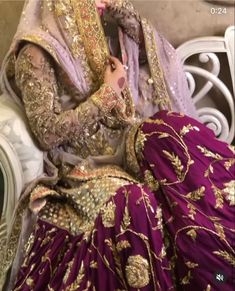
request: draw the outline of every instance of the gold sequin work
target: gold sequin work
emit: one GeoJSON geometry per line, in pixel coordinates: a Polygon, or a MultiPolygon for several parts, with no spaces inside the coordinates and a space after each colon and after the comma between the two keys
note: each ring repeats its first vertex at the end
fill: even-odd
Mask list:
{"type": "Polygon", "coordinates": [[[154,31],[153,29],[146,19],[142,19],[142,25],[145,41],[146,46],[146,50],[152,81],[153,79],[154,93],[154,102],[160,106],[160,109],[166,109],[171,110],[171,105],[166,86],[162,69],[157,52],[158,52],[158,50],[156,46],[156,40],[154,35],[154,31]]]}
{"type": "Polygon", "coordinates": [[[148,261],[140,255],[135,255],[137,256],[130,256],[128,259],[127,264],[125,268],[127,280],[130,287],[135,288],[141,288],[145,287],[149,284],[150,280],[150,267],[148,261]]]}

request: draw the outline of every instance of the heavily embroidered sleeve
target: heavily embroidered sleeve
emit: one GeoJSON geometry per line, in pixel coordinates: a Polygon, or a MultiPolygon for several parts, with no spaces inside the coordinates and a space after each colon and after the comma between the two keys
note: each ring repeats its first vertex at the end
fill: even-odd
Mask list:
{"type": "Polygon", "coordinates": [[[22,95],[22,99],[24,103],[26,114],[31,128],[41,147],[45,150],[51,149],[56,146],[68,143],[76,136],[91,134],[96,130],[97,124],[102,117],[102,113],[98,106],[93,101],[94,96],[96,96],[106,92],[103,88],[103,86],[90,98],[86,101],[78,105],[78,107],[72,110],[63,111],[59,100],[58,89],[55,71],[54,70],[52,61],[48,55],[40,48],[34,45],[30,44],[23,48],[18,56],[16,64],[16,83],[20,90],[22,95]]]}
{"type": "Polygon", "coordinates": [[[140,20],[140,16],[136,10],[131,2],[127,0],[111,0],[111,3],[108,9],[109,14],[116,19],[118,23],[123,29],[136,43],[141,44],[143,39],[143,35],[140,20]]]}

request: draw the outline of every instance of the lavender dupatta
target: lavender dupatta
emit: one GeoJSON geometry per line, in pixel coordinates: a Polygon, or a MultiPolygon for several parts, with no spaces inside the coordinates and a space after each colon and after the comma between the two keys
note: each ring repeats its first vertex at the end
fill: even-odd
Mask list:
{"type": "MultiPolygon", "coordinates": [[[[23,40],[35,43],[46,49],[59,64],[82,95],[90,95],[90,84],[86,83],[85,73],[82,67],[83,60],[78,57],[75,58],[71,50],[71,42],[63,26],[56,16],[53,9],[53,1],[49,0],[45,1],[40,0],[34,1],[25,1],[25,3],[17,31],[9,50],[2,64],[1,81],[1,89],[17,102],[18,104],[22,105],[21,101],[12,89],[10,85],[8,72],[14,70],[14,61],[21,41],[23,40]]],[[[196,111],[191,99],[185,75],[183,71],[182,65],[175,50],[166,39],[161,36],[155,31],[156,48],[157,48],[156,54],[158,57],[164,75],[164,79],[172,107],[173,111],[186,113],[193,117],[197,117],[196,111]]],[[[138,88],[139,84],[138,73],[140,68],[139,59],[139,46],[124,32],[123,40],[128,59],[128,79],[134,100],[137,105],[139,96],[138,88]]],[[[65,5],[69,5],[70,1],[61,0],[60,2],[65,5]]],[[[90,0],[86,2],[93,2],[90,0]]]]}

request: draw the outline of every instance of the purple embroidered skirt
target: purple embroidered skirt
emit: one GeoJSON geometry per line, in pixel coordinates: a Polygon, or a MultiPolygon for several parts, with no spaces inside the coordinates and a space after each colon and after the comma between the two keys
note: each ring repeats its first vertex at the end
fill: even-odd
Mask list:
{"type": "Polygon", "coordinates": [[[234,202],[234,153],[232,148],[216,139],[209,129],[189,117],[170,112],[162,111],[144,122],[139,128],[134,137],[136,162],[139,167],[140,183],[118,174],[114,170],[98,178],[88,179],[82,187],[62,188],[47,190],[43,187],[34,189],[35,193],[48,191],[46,206],[41,210],[33,232],[30,236],[24,250],[25,255],[18,274],[14,290],[98,290],[102,291],[127,290],[188,290],[192,291],[207,290],[233,290],[234,268],[234,202]]]}

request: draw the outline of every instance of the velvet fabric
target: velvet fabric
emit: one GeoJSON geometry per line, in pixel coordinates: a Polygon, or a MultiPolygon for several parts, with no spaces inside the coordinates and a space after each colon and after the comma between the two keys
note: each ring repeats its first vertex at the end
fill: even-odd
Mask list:
{"type": "Polygon", "coordinates": [[[20,269],[14,290],[31,290],[29,286],[34,286],[34,290],[177,290],[233,290],[234,248],[234,155],[233,148],[216,139],[212,131],[190,117],[173,112],[161,111],[145,121],[139,128],[135,142],[136,154],[138,158],[143,184],[128,183],[119,189],[103,206],[107,210],[113,202],[113,223],[107,224],[102,210],[98,213],[94,228],[88,237],[84,234],[72,235],[66,231],[47,222],[42,218],[38,219],[31,244],[26,253],[24,262],[20,269]],[[130,264],[130,258],[136,258],[135,263],[130,264]],[[146,260],[150,264],[145,268],[146,260]]]}

